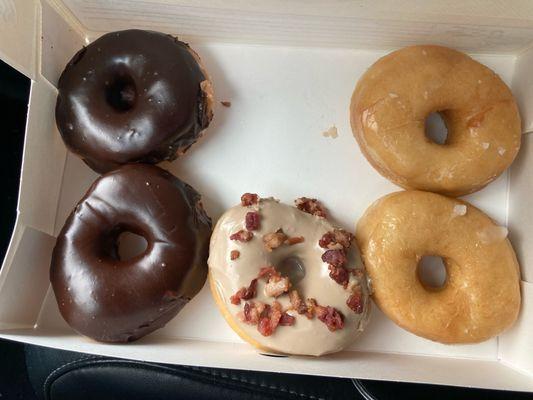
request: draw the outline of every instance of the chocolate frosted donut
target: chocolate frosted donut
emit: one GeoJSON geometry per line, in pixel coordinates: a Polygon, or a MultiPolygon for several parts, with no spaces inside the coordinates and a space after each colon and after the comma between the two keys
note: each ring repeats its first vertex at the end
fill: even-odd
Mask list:
{"type": "Polygon", "coordinates": [[[124,166],[101,177],[95,182],[70,215],[58,237],[52,256],[50,278],[61,315],[78,332],[99,341],[110,342],[125,342],[135,340],[163,326],[179,312],[182,308],[203,286],[207,273],[207,261],[211,222],[203,209],[199,194],[191,187],[166,171],[154,166],[138,164],[124,166]],[[131,232],[144,237],[148,244],[144,252],[127,260],[121,260],[118,253],[118,236],[124,232],[131,232]]]}
{"type": "Polygon", "coordinates": [[[77,154],[94,170],[101,173],[111,170],[122,164],[134,162],[157,163],[164,160],[171,160],[188,149],[198,138],[211,121],[213,96],[210,81],[196,53],[186,44],[169,35],[157,32],[138,30],[127,30],[106,34],[82,49],[69,61],[58,82],[58,95],[56,107],[56,122],[64,142],[70,150],[77,154]]]}

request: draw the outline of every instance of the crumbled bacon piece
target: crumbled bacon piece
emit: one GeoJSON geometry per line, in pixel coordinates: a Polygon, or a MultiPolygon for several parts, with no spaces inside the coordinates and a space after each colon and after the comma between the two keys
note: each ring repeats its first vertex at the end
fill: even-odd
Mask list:
{"type": "Polygon", "coordinates": [[[348,307],[356,313],[359,314],[363,312],[363,301],[360,288],[359,289],[359,290],[354,291],[352,295],[347,299],[346,303],[348,307]]]}
{"type": "Polygon", "coordinates": [[[264,289],[265,295],[271,297],[277,297],[285,293],[290,289],[291,285],[288,277],[282,277],[274,275],[269,278],[269,279],[264,289]]]}
{"type": "Polygon", "coordinates": [[[244,306],[244,311],[237,314],[238,318],[243,322],[252,325],[257,325],[258,322],[261,315],[264,311],[266,306],[263,302],[246,302],[244,306]]]}
{"type": "Polygon", "coordinates": [[[231,303],[235,305],[239,305],[241,303],[241,299],[244,300],[248,300],[254,298],[256,295],[257,283],[257,279],[253,279],[248,287],[249,288],[243,287],[241,288],[233,295],[230,298],[231,303]]]}
{"type": "Polygon", "coordinates": [[[295,310],[300,314],[306,314],[308,310],[307,306],[306,305],[302,300],[297,290],[292,290],[289,294],[290,304],[291,302],[291,308],[295,310]]]}
{"type": "Polygon", "coordinates": [[[260,319],[258,324],[257,327],[258,331],[264,336],[269,336],[273,334],[274,330],[270,318],[265,317],[260,319]]]}
{"type": "Polygon", "coordinates": [[[312,319],[315,315],[316,306],[317,308],[318,306],[316,300],[312,298],[306,300],[306,307],[307,309],[305,314],[308,319],[312,319]]]}
{"type": "Polygon", "coordinates": [[[337,267],[333,265],[329,265],[328,268],[330,272],[329,273],[330,278],[331,278],[337,283],[345,287],[345,289],[348,284],[349,280],[349,271],[343,267],[337,267]]]}
{"type": "Polygon", "coordinates": [[[258,203],[259,199],[258,195],[256,194],[250,193],[246,193],[241,196],[241,205],[244,206],[250,206],[258,203]]]}
{"type": "Polygon", "coordinates": [[[346,249],[350,247],[354,238],[352,234],[342,229],[335,229],[332,231],[326,232],[319,241],[319,245],[320,247],[332,250],[339,250],[346,249]]]}
{"type": "Polygon", "coordinates": [[[329,231],[324,234],[319,241],[319,245],[321,248],[334,249],[342,249],[342,246],[335,241],[335,237],[333,232],[329,231]]]}
{"type": "Polygon", "coordinates": [[[239,230],[239,231],[230,235],[230,240],[233,240],[242,242],[246,242],[250,241],[253,237],[253,233],[249,231],[243,230],[239,230]]]}
{"type": "Polygon", "coordinates": [[[259,278],[266,278],[267,280],[271,278],[272,276],[276,276],[281,277],[281,274],[272,266],[266,266],[261,268],[257,276],[259,278]]]}
{"type": "Polygon", "coordinates": [[[284,326],[290,326],[294,325],[296,318],[286,312],[283,312],[280,319],[279,324],[279,325],[284,326]]]}
{"type": "Polygon", "coordinates": [[[245,226],[248,231],[251,231],[259,229],[260,225],[260,214],[257,212],[248,212],[245,217],[245,226]]]}
{"type": "Polygon", "coordinates": [[[328,306],[325,307],[317,305],[315,308],[317,318],[327,326],[330,331],[335,331],[344,328],[344,317],[341,312],[332,307],[328,306]]]}
{"type": "Polygon", "coordinates": [[[229,101],[220,101],[221,105],[223,105],[223,106],[228,108],[232,106],[230,105],[233,104],[229,101]]]}
{"type": "Polygon", "coordinates": [[[281,306],[276,300],[272,305],[273,306],[266,305],[264,310],[261,314],[257,327],[258,331],[264,336],[269,336],[273,334],[279,324],[282,315],[281,306]]]}
{"type": "Polygon", "coordinates": [[[343,266],[347,261],[347,259],[346,255],[343,250],[327,250],[322,256],[322,261],[334,266],[339,267],[343,266]]]}
{"type": "Polygon", "coordinates": [[[265,248],[269,251],[271,251],[279,247],[284,243],[287,238],[287,234],[286,236],[281,229],[277,231],[272,233],[269,233],[263,236],[263,241],[265,248]]]}
{"type": "Polygon", "coordinates": [[[293,245],[301,243],[305,240],[303,236],[300,236],[296,237],[290,237],[287,239],[286,240],[286,244],[291,245],[293,245]]]}
{"type": "Polygon", "coordinates": [[[230,258],[231,260],[235,260],[235,259],[239,258],[240,254],[241,253],[237,250],[232,250],[230,253],[230,258]]]}
{"type": "Polygon", "coordinates": [[[305,197],[302,197],[295,200],[295,204],[298,209],[304,212],[320,217],[325,218],[327,217],[325,209],[320,202],[316,199],[309,198],[305,197]]]}

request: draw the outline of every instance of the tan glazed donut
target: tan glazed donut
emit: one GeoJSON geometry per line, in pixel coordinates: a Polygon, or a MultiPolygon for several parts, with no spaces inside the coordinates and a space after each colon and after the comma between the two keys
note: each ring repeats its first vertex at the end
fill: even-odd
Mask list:
{"type": "Polygon", "coordinates": [[[273,198],[259,199],[256,194],[244,194],[240,204],[226,211],[217,223],[211,238],[209,262],[209,281],[212,294],[224,318],[240,337],[261,350],[268,352],[317,356],[341,350],[352,343],[367,323],[370,304],[367,277],[351,233],[334,227],[326,218],[325,210],[315,199],[301,198],[296,201],[296,207],[283,204],[273,198]]]}
{"type": "Polygon", "coordinates": [[[521,300],[519,284],[520,279],[519,266],[513,249],[507,237],[507,229],[497,225],[485,214],[468,203],[433,193],[417,191],[395,192],[378,200],[368,209],[358,223],[356,236],[364,262],[373,285],[375,302],[385,314],[401,327],[419,336],[443,343],[477,343],[493,337],[512,325],[518,314],[521,300]],[[447,279],[443,287],[438,289],[425,287],[417,277],[417,267],[422,256],[433,255],[442,257],[446,267],[447,279]]]}
{"type": "Polygon", "coordinates": [[[362,152],[378,172],[403,188],[425,190],[455,196],[463,195],[477,191],[498,177],[513,161],[520,147],[521,135],[521,122],[516,103],[510,90],[500,78],[490,69],[460,52],[440,46],[425,45],[408,47],[390,53],[373,64],[359,80],[352,97],[350,109],[351,126],[362,152]],[[425,137],[425,119],[432,112],[438,112],[445,122],[448,132],[445,144],[438,144],[425,137]]]}

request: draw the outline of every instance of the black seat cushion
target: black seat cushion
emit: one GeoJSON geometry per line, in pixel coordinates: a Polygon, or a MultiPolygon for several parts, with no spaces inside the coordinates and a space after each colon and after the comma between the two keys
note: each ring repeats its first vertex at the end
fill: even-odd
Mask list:
{"type": "Polygon", "coordinates": [[[54,400],[118,399],[213,400],[255,400],[294,399],[305,400],[336,399],[395,400],[400,399],[419,400],[431,398],[432,400],[466,398],[470,400],[533,399],[533,394],[460,388],[456,387],[388,382],[354,380],[322,377],[195,367],[150,363],[103,357],[26,345],[25,350],[27,367],[30,381],[39,399],[54,400]]]}
{"type": "Polygon", "coordinates": [[[26,362],[31,383],[40,399],[60,400],[111,399],[147,400],[151,399],[208,400],[238,400],[242,399],[259,400],[282,399],[316,400],[323,399],[361,399],[351,381],[344,379],[282,374],[157,364],[87,355],[34,346],[26,346],[26,362]]]}

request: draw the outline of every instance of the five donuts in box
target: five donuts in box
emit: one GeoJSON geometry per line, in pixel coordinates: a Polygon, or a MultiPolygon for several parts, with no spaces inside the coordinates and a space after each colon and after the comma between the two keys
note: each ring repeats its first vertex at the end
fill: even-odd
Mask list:
{"type": "Polygon", "coordinates": [[[213,228],[197,190],[154,164],[182,156],[207,128],[213,116],[214,95],[209,77],[197,54],[188,45],[171,36],[152,31],[130,30],[105,34],[73,56],[60,78],[55,120],[66,146],[101,174],[73,210],[58,237],[51,262],[50,279],[61,315],[78,333],[103,342],[131,342],[165,325],[194,297],[208,280],[215,303],[231,328],[245,340],[265,352],[316,356],[339,351],[350,345],[367,325],[373,300],[390,319],[411,333],[442,343],[476,343],[497,335],[514,323],[520,310],[519,267],[506,232],[479,209],[454,197],[478,191],[492,181],[511,165],[520,147],[520,118],[512,93],[494,72],[459,51],[437,46],[412,46],[393,52],[374,63],[357,83],[350,107],[352,130],[363,154],[380,173],[406,190],[390,194],[372,204],[357,224],[355,235],[331,223],[325,206],[316,199],[301,197],[292,205],[244,191],[239,204],[223,213],[213,228]],[[417,274],[421,259],[426,255],[442,256],[448,275],[442,288],[429,287],[417,274]],[[142,253],[123,259],[119,250],[119,236],[126,231],[142,236],[148,244],[142,253]],[[435,143],[426,136],[425,119],[435,111],[444,119],[449,134],[444,144],[435,143]]]}

